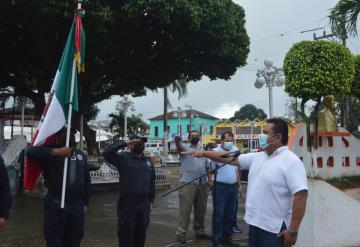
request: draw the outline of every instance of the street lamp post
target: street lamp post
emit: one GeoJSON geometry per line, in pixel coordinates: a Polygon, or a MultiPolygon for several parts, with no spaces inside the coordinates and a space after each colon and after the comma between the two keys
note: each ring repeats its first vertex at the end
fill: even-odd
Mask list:
{"type": "Polygon", "coordinates": [[[280,87],[284,85],[285,81],[285,79],[282,68],[278,68],[274,66],[273,65],[273,61],[269,58],[264,60],[264,63],[265,67],[261,69],[258,69],[257,74],[257,78],[254,84],[255,87],[259,89],[260,88],[265,84],[269,89],[269,115],[271,119],[273,116],[273,93],[272,89],[275,85],[276,86],[280,87]]]}
{"type": "Polygon", "coordinates": [[[135,111],[134,103],[131,101],[127,95],[124,95],[122,100],[118,101],[116,106],[116,110],[120,112],[123,112],[124,116],[124,140],[127,140],[127,113],[130,108],[131,111],[135,111]]]}
{"type": "Polygon", "coordinates": [[[173,116],[178,118],[178,134],[180,138],[181,136],[181,117],[182,117],[186,118],[186,113],[185,111],[180,108],[182,107],[178,107],[176,111],[174,112],[173,116]]]}
{"type": "Polygon", "coordinates": [[[254,121],[251,121],[250,124],[251,128],[250,143],[250,152],[253,148],[253,127],[256,126],[254,121]]]}

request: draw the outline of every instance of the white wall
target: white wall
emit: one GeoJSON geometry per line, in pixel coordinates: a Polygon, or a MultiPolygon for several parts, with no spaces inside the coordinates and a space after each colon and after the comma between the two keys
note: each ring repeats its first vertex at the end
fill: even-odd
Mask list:
{"type": "Polygon", "coordinates": [[[301,225],[296,247],[339,247],[360,246],[360,236],[359,232],[360,228],[360,203],[339,190],[323,181],[317,180],[308,180],[309,192],[306,213],[303,221],[301,225]]]}

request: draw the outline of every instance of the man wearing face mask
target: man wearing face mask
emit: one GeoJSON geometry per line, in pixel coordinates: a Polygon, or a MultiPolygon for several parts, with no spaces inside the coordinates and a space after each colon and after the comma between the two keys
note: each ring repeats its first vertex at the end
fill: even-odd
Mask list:
{"type": "MultiPolygon", "coordinates": [[[[286,122],[281,119],[272,118],[267,120],[267,125],[263,127],[263,132],[259,139],[260,148],[264,149],[263,152],[244,154],[238,157],[241,168],[249,169],[247,194],[245,207],[246,211],[245,216],[245,220],[249,225],[249,247],[289,247],[296,244],[299,228],[305,212],[307,196],[308,192],[306,170],[301,160],[292,152],[287,148],[288,136],[288,127],[286,122]]],[[[228,159],[221,157],[222,153],[212,152],[203,152],[197,152],[189,153],[196,157],[206,157],[219,162],[227,162],[228,159]]]]}
{"type": "Polygon", "coordinates": [[[44,180],[48,191],[44,199],[44,233],[47,247],[79,247],[84,234],[84,216],[88,206],[90,197],[90,192],[91,180],[87,160],[85,154],[81,151],[75,148],[75,130],[71,129],[70,140],[70,147],[65,147],[66,135],[67,128],[63,127],[59,132],[54,135],[54,144],[50,147],[33,146],[27,152],[27,158],[38,160],[42,165],[44,180]],[[64,167],[64,159],[69,157],[68,164],[65,203],[65,208],[60,210],[64,167]]]}
{"type": "MultiPolygon", "coordinates": [[[[238,167],[230,164],[223,165],[223,163],[212,162],[213,168],[221,167],[217,172],[216,177],[216,181],[213,186],[213,210],[214,208],[212,219],[213,247],[217,247],[224,246],[225,243],[228,246],[240,246],[231,242],[232,228],[236,217],[237,201],[237,192],[241,185],[238,167]]],[[[213,151],[220,152],[233,152],[238,150],[234,144],[234,137],[233,132],[227,131],[221,134],[221,144],[217,147],[213,149],[213,151]]]]}
{"type": "Polygon", "coordinates": [[[155,170],[150,160],[143,153],[145,146],[146,138],[142,139],[136,136],[132,136],[129,141],[123,141],[110,145],[103,153],[104,158],[109,162],[116,167],[119,173],[119,185],[120,193],[117,207],[118,225],[117,230],[119,247],[143,247],[146,239],[146,232],[150,219],[150,214],[155,196],[155,170]],[[130,151],[126,151],[118,153],[119,150],[129,147],[130,151]]]}
{"type": "MultiPolygon", "coordinates": [[[[182,244],[186,243],[185,239],[191,216],[192,208],[194,208],[194,216],[193,229],[195,233],[195,237],[199,239],[210,239],[210,237],[205,234],[205,227],[204,223],[207,205],[208,187],[207,182],[211,183],[211,175],[209,175],[207,179],[203,177],[186,186],[182,187],[179,191],[179,221],[176,233],[178,243],[182,244]]],[[[187,155],[180,155],[180,160],[181,164],[180,171],[180,183],[186,183],[206,173],[206,169],[207,159],[197,159],[187,155]]],[[[179,153],[186,151],[188,152],[193,151],[202,150],[199,144],[199,133],[193,129],[189,134],[190,144],[182,144],[180,137],[175,137],[175,142],[179,153]]]]}

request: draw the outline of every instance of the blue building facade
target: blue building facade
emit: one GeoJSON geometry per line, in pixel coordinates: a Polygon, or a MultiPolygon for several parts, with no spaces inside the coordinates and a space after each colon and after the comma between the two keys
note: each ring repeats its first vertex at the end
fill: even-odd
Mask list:
{"type": "MultiPolygon", "coordinates": [[[[184,136],[191,130],[196,130],[205,135],[209,135],[213,134],[215,124],[217,123],[219,119],[210,115],[194,110],[186,110],[183,117],[182,115],[180,119],[177,116],[175,111],[169,112],[167,116],[168,133],[173,136],[178,135],[184,136]]],[[[162,140],[164,137],[164,120],[163,115],[159,115],[150,119],[150,140],[162,140]]]]}

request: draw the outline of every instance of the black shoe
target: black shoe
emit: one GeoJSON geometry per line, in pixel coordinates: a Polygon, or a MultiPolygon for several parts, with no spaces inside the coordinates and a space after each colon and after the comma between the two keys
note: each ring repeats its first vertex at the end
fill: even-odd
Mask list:
{"type": "Polygon", "coordinates": [[[195,237],[197,239],[201,239],[212,240],[212,236],[202,233],[203,234],[196,234],[195,237]]]}
{"type": "Polygon", "coordinates": [[[185,245],[186,243],[185,237],[178,237],[177,239],[177,243],[181,245],[185,245]]]}

